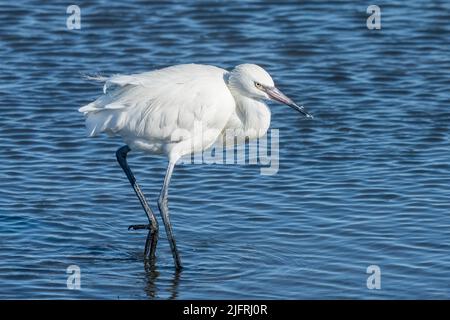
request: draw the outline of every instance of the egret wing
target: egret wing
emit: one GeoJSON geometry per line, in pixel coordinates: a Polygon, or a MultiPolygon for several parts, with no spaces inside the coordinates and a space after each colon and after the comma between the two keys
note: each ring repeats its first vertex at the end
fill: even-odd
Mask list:
{"type": "Polygon", "coordinates": [[[190,64],[191,65],[181,65],[134,75],[115,75],[105,81],[104,94],[95,101],[79,109],[79,111],[85,113],[87,117],[86,123],[89,135],[94,135],[100,132],[106,132],[112,134],[130,135],[141,138],[166,141],[173,138],[174,133],[182,131],[191,132],[195,129],[195,123],[199,123],[204,128],[213,128],[222,129],[235,107],[234,100],[223,78],[227,76],[227,71],[216,67],[190,64]]]}

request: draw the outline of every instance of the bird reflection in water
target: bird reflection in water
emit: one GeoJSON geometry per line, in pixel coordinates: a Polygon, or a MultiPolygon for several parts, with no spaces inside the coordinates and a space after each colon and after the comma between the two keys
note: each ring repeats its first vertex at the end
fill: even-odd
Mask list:
{"type": "MultiPolygon", "coordinates": [[[[155,255],[151,256],[149,259],[147,255],[144,255],[144,267],[146,284],[144,289],[149,299],[155,299],[159,297],[160,293],[158,289],[157,281],[161,273],[157,270],[156,263],[156,259],[155,255]]],[[[182,269],[175,269],[168,280],[170,283],[168,287],[169,300],[177,299],[178,295],[178,290],[182,269]]],[[[146,241],[146,251],[153,244],[154,236],[151,232],[149,232],[146,241]]],[[[164,281],[161,278],[160,281],[164,281]]]]}

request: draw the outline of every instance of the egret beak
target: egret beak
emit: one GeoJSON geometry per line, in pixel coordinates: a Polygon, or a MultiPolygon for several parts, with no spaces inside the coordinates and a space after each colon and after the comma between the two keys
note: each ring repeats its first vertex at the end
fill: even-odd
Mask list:
{"type": "Polygon", "coordinates": [[[313,116],[306,111],[303,106],[298,105],[279,90],[278,88],[274,87],[265,87],[265,91],[269,96],[272,99],[287,105],[295,110],[296,110],[301,113],[306,117],[309,118],[313,118],[313,116]]]}

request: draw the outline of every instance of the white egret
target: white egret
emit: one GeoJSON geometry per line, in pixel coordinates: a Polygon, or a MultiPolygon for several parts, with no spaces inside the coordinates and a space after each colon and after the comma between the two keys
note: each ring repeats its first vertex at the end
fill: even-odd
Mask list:
{"type": "Polygon", "coordinates": [[[159,208],[171,248],[176,268],[181,269],[181,262],[174,238],[168,210],[168,189],[175,164],[182,156],[203,151],[222,138],[225,130],[233,129],[252,140],[264,136],[269,128],[271,113],[264,100],[273,99],[291,107],[308,117],[312,117],[303,108],[295,103],[275,87],[271,76],[262,68],[253,64],[242,64],[237,66],[230,72],[213,66],[190,64],[183,64],[134,75],[116,75],[109,78],[99,77],[95,80],[105,81],[103,95],[93,102],[79,109],[85,116],[88,136],[94,136],[102,132],[112,135],[120,135],[127,144],[117,150],[116,155],[119,163],[127,176],[149,219],[149,225],[129,226],[134,229],[150,228],[145,254],[146,258],[153,258],[158,237],[158,223],[126,160],[129,151],[137,149],[154,154],[165,154],[168,158],[168,165],[158,202],[159,208]],[[194,126],[201,126],[200,130],[194,130],[194,126]]]}

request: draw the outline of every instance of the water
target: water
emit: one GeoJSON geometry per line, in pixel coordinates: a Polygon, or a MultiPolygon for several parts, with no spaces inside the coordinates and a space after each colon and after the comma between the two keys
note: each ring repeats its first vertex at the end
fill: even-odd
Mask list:
{"type": "MultiPolygon", "coordinates": [[[[450,197],[450,125],[450,49],[450,4],[445,1],[376,1],[382,11],[382,30],[366,29],[366,2],[305,1],[300,4],[260,2],[194,2],[182,5],[175,2],[136,2],[112,4],[108,1],[81,3],[81,30],[66,30],[66,2],[44,4],[38,1],[0,2],[0,27],[0,178],[3,183],[0,192],[0,298],[106,298],[110,299],[225,298],[301,299],[336,298],[449,298],[450,289],[450,197]],[[258,166],[216,165],[182,165],[176,168],[170,194],[172,221],[185,268],[180,274],[175,273],[168,243],[162,228],[157,254],[157,269],[145,269],[142,258],[146,232],[127,232],[128,225],[147,221],[113,154],[121,144],[120,138],[85,138],[83,119],[76,109],[100,95],[101,87],[83,80],[83,74],[137,73],[173,64],[192,62],[210,64],[228,68],[245,61],[261,64],[271,72],[279,87],[315,115],[315,121],[306,121],[288,107],[272,104],[272,128],[280,129],[280,171],[274,176],[261,176],[258,166]],[[81,269],[81,291],[66,289],[66,267],[77,264],[81,269]],[[368,290],[366,268],[373,263],[381,268],[381,290],[368,290]]],[[[130,155],[130,163],[148,196],[154,205],[165,171],[165,159],[135,153],[130,155]]]]}

